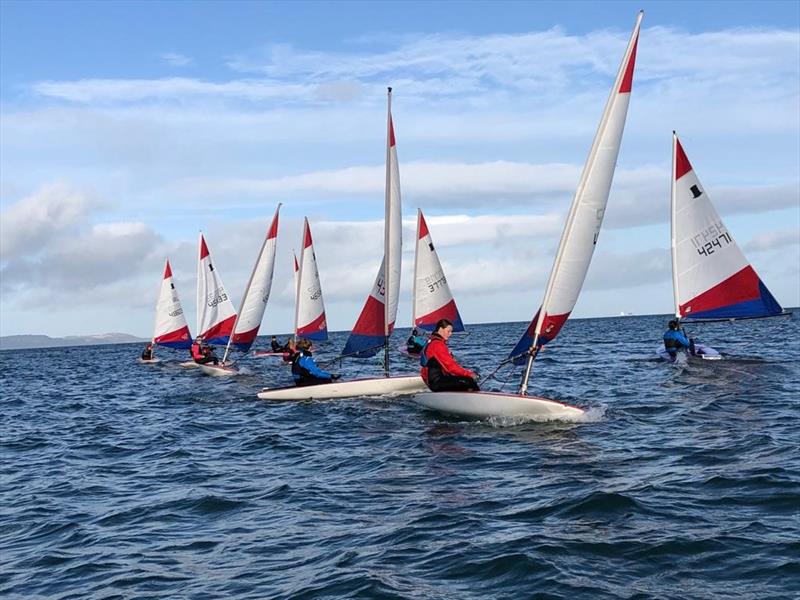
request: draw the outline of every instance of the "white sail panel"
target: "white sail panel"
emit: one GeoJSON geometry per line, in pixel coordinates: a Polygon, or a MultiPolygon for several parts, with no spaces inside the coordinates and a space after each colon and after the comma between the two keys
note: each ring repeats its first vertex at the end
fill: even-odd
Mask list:
{"type": "Polygon", "coordinates": [[[211,259],[210,252],[201,232],[199,241],[200,247],[198,274],[197,302],[198,310],[198,334],[209,344],[227,344],[233,329],[236,318],[236,310],[211,259]]]}
{"type": "Polygon", "coordinates": [[[430,331],[434,329],[436,322],[442,319],[448,319],[453,325],[453,331],[463,331],[464,327],[455,302],[422,212],[418,209],[417,235],[413,289],[413,314],[412,325],[430,331]]]}
{"type": "Polygon", "coordinates": [[[153,339],[153,343],[174,348],[189,348],[192,341],[185,315],[182,308],[174,282],[170,264],[167,259],[156,308],[156,315],[153,339]]]}
{"type": "Polygon", "coordinates": [[[363,358],[376,355],[382,345],[386,350],[387,340],[394,328],[399,298],[402,243],[401,198],[400,194],[399,171],[391,108],[391,87],[388,96],[385,204],[384,255],[371,291],[344,347],[343,354],[357,356],[363,358]]]}
{"type": "Polygon", "coordinates": [[[602,224],[619,151],[629,104],[638,39],[642,15],[640,14],[636,23],[608,100],[573,200],[546,289],[538,324],[535,330],[535,344],[541,344],[554,339],[574,307],[586,276],[602,224]]]}
{"type": "Polygon", "coordinates": [[[303,241],[298,275],[295,332],[297,337],[320,341],[328,339],[325,311],[319,275],[308,218],[304,220],[303,241]]]}
{"type": "Polygon", "coordinates": [[[401,198],[398,161],[390,103],[388,119],[388,142],[386,171],[386,216],[385,229],[386,243],[385,247],[386,265],[386,281],[387,299],[385,335],[390,335],[395,323],[399,298],[402,249],[402,227],[401,198]]]}
{"type": "Polygon", "coordinates": [[[270,294],[273,279],[280,205],[276,211],[261,248],[248,284],[245,290],[239,315],[234,329],[233,344],[242,351],[247,351],[254,342],[259,330],[270,294]]]}
{"type": "Polygon", "coordinates": [[[673,131],[672,226],[673,278],[677,316],[687,318],[751,318],[780,314],[783,310],[761,281],[717,213],[691,165],[676,134],[673,131]]]}

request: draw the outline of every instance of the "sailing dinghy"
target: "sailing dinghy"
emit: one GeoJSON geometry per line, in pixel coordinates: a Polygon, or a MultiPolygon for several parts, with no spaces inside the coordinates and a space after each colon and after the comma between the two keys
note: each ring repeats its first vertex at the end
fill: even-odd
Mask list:
{"type": "MultiPolygon", "coordinates": [[[[295,298],[297,303],[297,291],[299,272],[299,264],[294,248],[292,252],[293,258],[294,288],[295,298]]],[[[270,350],[264,351],[253,351],[253,357],[276,357],[283,358],[287,356],[287,353],[282,351],[278,352],[270,350]]]]}
{"type": "Polygon", "coordinates": [[[224,354],[219,365],[207,364],[200,365],[203,372],[213,376],[222,376],[237,375],[240,369],[226,362],[233,347],[247,354],[257,336],[270,294],[273,278],[280,205],[279,204],[260,250],[243,295],[239,312],[234,316],[234,320],[231,330],[233,334],[228,337],[224,354]]]}
{"type": "Polygon", "coordinates": [[[412,399],[423,407],[449,414],[472,417],[521,417],[545,420],[558,419],[573,420],[582,418],[584,410],[549,399],[526,395],[532,364],[541,347],[555,338],[563,326],[575,305],[591,260],[602,222],[619,151],[631,92],[639,32],[643,12],[638,17],[602,117],[570,208],[540,309],[510,356],[526,358],[526,365],[518,394],[487,392],[428,392],[417,394],[412,399]]]}
{"type": "MultiPolygon", "coordinates": [[[[432,332],[440,319],[447,319],[452,323],[454,332],[464,332],[464,326],[435,248],[422,211],[418,209],[417,229],[412,297],[412,325],[414,329],[432,332]]],[[[409,357],[418,359],[421,353],[408,351],[409,342],[399,347],[399,351],[409,357]]]]}
{"type": "MultiPolygon", "coordinates": [[[[672,269],[675,315],[679,322],[704,322],[774,317],[787,314],[766,287],[742,252],[716,211],[690,163],[676,133],[673,133],[671,204],[671,237],[672,269]]],[[[720,359],[719,353],[709,346],[695,343],[695,355],[705,359],[720,359]]],[[[673,360],[662,345],[657,350],[658,355],[666,360],[673,360]]]]}
{"type": "Polygon", "coordinates": [[[435,248],[422,211],[418,209],[418,213],[414,275],[413,286],[413,308],[412,323],[414,327],[430,332],[434,330],[437,322],[441,319],[448,319],[453,325],[453,332],[464,332],[464,326],[435,248]]]}
{"type": "MultiPolygon", "coordinates": [[[[199,256],[197,276],[197,323],[198,337],[202,337],[204,344],[215,345],[227,344],[233,329],[236,319],[236,311],[226,291],[218,272],[213,265],[207,244],[201,231],[199,238],[199,256]]],[[[180,363],[183,367],[199,367],[197,363],[192,360],[180,363]]]]}
{"type": "Polygon", "coordinates": [[[303,246],[296,277],[295,339],[302,338],[314,341],[324,341],[328,339],[327,325],[321,285],[308,218],[305,218],[303,232],[303,246]]]}
{"type": "Polygon", "coordinates": [[[327,399],[369,395],[410,394],[427,388],[419,374],[389,377],[389,339],[394,328],[399,296],[402,228],[399,171],[391,110],[391,87],[388,92],[385,204],[384,239],[384,257],[370,293],[342,353],[342,358],[351,356],[366,358],[376,355],[382,347],[384,351],[384,377],[366,378],[311,386],[265,389],[257,396],[262,399],[286,400],[327,399]]]}
{"type": "MultiPolygon", "coordinates": [[[[191,345],[191,336],[185,316],[175,286],[169,260],[167,258],[156,307],[156,314],[154,330],[152,339],[153,349],[156,345],[178,349],[189,349],[191,345]]],[[[151,364],[161,362],[155,355],[155,349],[150,360],[138,359],[142,362],[151,364]]]]}

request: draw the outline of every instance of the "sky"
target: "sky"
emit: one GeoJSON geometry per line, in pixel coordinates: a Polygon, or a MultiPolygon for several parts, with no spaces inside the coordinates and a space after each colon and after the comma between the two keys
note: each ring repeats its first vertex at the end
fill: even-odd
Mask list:
{"type": "Polygon", "coordinates": [[[409,325],[416,209],[422,210],[465,323],[529,320],[539,306],[568,208],[638,11],[644,9],[631,102],[606,218],[574,317],[673,312],[669,240],[671,133],[676,129],[688,157],[719,214],[767,286],[783,306],[800,305],[800,2],[782,2],[46,2],[1,0],[0,5],[0,333],[62,336],[120,332],[150,337],[165,257],[170,259],[183,306],[194,332],[197,238],[202,229],[219,273],[237,306],[277,203],[282,203],[275,278],[261,333],[289,332],[293,322],[291,249],[299,249],[303,216],[310,219],[330,330],[352,328],[382,260],[386,87],[391,85],[404,217],[404,251],[398,326],[409,325]]]}

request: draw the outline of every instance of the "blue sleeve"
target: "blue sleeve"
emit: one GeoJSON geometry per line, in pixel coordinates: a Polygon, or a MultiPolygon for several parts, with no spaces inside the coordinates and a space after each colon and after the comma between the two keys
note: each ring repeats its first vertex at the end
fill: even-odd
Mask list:
{"type": "Polygon", "coordinates": [[[331,374],[326,371],[320,369],[315,363],[312,357],[303,355],[298,361],[300,365],[307,370],[314,376],[320,378],[331,378],[331,374]]]}
{"type": "Polygon", "coordinates": [[[685,335],[682,331],[678,331],[680,332],[676,332],[676,339],[682,344],[688,348],[690,344],[689,341],[685,335]]]}

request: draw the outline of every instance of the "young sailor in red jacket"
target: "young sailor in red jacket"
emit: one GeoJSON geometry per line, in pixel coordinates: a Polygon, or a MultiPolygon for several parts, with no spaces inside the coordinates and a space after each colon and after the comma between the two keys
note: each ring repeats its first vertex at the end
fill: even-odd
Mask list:
{"type": "Polygon", "coordinates": [[[453,331],[452,323],[446,319],[441,319],[437,324],[429,340],[424,347],[420,355],[421,377],[432,391],[479,391],[475,373],[460,366],[452,356],[446,343],[453,331]]]}

